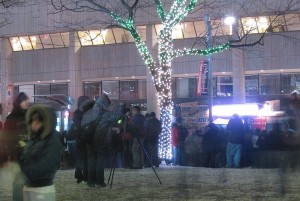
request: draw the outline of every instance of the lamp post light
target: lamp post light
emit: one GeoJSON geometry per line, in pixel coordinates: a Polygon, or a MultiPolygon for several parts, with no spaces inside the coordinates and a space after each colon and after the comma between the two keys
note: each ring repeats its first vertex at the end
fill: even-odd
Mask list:
{"type": "Polygon", "coordinates": [[[229,34],[232,35],[233,34],[232,31],[233,24],[234,24],[236,20],[235,17],[231,16],[228,16],[224,18],[224,23],[229,26],[229,34]]]}
{"type": "MultiPolygon", "coordinates": [[[[212,76],[212,71],[211,64],[212,58],[211,54],[208,54],[207,58],[208,60],[208,65],[207,63],[208,69],[208,95],[209,117],[209,122],[212,123],[213,121],[212,111],[213,99],[213,93],[212,76]]],[[[211,29],[212,27],[210,19],[208,14],[205,14],[204,19],[206,25],[207,33],[206,38],[207,48],[211,48],[212,46],[211,37],[211,29]]]]}

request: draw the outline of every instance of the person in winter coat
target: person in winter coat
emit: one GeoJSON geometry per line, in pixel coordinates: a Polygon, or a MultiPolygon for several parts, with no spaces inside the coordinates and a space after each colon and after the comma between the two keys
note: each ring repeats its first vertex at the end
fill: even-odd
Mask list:
{"type": "Polygon", "coordinates": [[[133,162],[132,168],[135,169],[142,169],[144,165],[144,155],[143,150],[141,146],[142,145],[145,137],[145,118],[141,113],[141,108],[138,106],[134,106],[132,109],[133,118],[132,121],[131,128],[131,132],[133,135],[133,144],[132,148],[133,162]]]}
{"type": "Polygon", "coordinates": [[[70,131],[71,131],[75,132],[74,137],[76,141],[76,145],[78,156],[76,163],[75,174],[75,178],[77,179],[77,183],[81,183],[83,181],[87,181],[87,156],[86,143],[82,140],[80,139],[81,133],[81,121],[83,117],[84,113],[93,107],[94,101],[90,100],[90,98],[86,96],[80,96],[78,99],[78,108],[74,111],[73,116],[73,124],[71,127],[70,131]]]}
{"type": "Polygon", "coordinates": [[[6,120],[4,124],[4,137],[5,139],[9,157],[11,161],[17,161],[18,163],[18,160],[22,152],[22,148],[19,142],[24,141],[26,141],[28,138],[26,134],[27,129],[25,119],[25,114],[29,107],[29,99],[27,95],[23,92],[19,92],[14,98],[13,104],[13,108],[11,112],[6,118],[6,120]]]}
{"type": "Polygon", "coordinates": [[[104,182],[104,154],[111,142],[111,127],[118,119],[122,117],[125,104],[120,104],[116,111],[111,111],[110,104],[111,106],[111,102],[109,98],[106,94],[102,94],[96,101],[92,109],[88,110],[84,115],[81,124],[82,126],[87,123],[95,121],[100,114],[101,118],[97,123],[95,132],[93,137],[93,141],[91,143],[87,143],[87,148],[88,170],[88,181],[87,183],[89,187],[95,187],[95,185],[101,187],[105,187],[106,185],[104,182]]]}
{"type": "Polygon", "coordinates": [[[178,147],[180,142],[179,142],[180,140],[179,131],[178,127],[176,123],[172,123],[171,128],[171,141],[172,149],[172,153],[173,159],[172,157],[173,165],[178,165],[179,163],[177,155],[178,155],[178,147]]]}
{"type": "MultiPolygon", "coordinates": [[[[60,134],[55,130],[56,124],[56,117],[55,113],[53,109],[47,106],[43,105],[35,105],[29,109],[26,115],[26,121],[28,128],[28,133],[29,139],[20,158],[21,172],[23,176],[25,187],[37,188],[37,193],[41,187],[45,187],[49,190],[52,189],[53,194],[46,200],[55,200],[55,192],[53,182],[55,175],[60,166],[61,156],[63,148],[60,138],[60,134]]],[[[22,183],[19,183],[19,188],[22,192],[22,183]]],[[[24,193],[24,198],[25,200],[26,193],[24,193]]],[[[33,200],[33,198],[28,198],[29,200],[33,200]]]]}
{"type": "MultiPolygon", "coordinates": [[[[158,157],[158,144],[159,136],[161,132],[162,128],[160,120],[157,119],[156,116],[155,112],[151,112],[149,115],[149,119],[146,122],[146,133],[144,143],[148,154],[154,166],[159,167],[160,163],[160,161],[158,157]]],[[[150,167],[150,163],[147,159],[146,164],[147,165],[145,166],[150,167]]]]}
{"type": "Polygon", "coordinates": [[[204,167],[215,167],[215,158],[217,154],[218,150],[218,145],[217,147],[219,129],[218,128],[214,123],[210,123],[207,127],[208,127],[208,130],[204,133],[203,138],[203,143],[204,161],[204,167]]]}
{"type": "Polygon", "coordinates": [[[240,163],[241,157],[242,146],[244,142],[244,125],[242,119],[236,114],[234,114],[232,118],[229,121],[227,127],[228,132],[229,130],[229,141],[227,145],[227,149],[226,154],[227,160],[226,167],[233,167],[237,168],[240,167],[240,163]]]}

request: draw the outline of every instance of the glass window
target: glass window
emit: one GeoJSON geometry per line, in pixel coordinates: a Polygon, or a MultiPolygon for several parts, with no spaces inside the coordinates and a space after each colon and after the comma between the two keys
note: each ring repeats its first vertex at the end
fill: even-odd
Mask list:
{"type": "Polygon", "coordinates": [[[90,83],[84,83],[84,94],[85,96],[89,96],[90,98],[95,99],[102,93],[100,93],[101,91],[101,83],[97,82],[92,83],[88,82],[90,83]]]}
{"type": "Polygon", "coordinates": [[[171,84],[172,98],[175,98],[176,96],[176,78],[171,78],[171,84]]]}
{"type": "Polygon", "coordinates": [[[300,74],[282,74],[281,93],[284,94],[290,94],[294,91],[296,91],[300,92],[300,74]]]}
{"type": "Polygon", "coordinates": [[[247,18],[242,18],[241,21],[243,26],[244,34],[258,33],[257,26],[255,18],[251,17],[245,17],[247,18]]]}
{"type": "Polygon", "coordinates": [[[138,90],[137,81],[135,80],[133,81],[120,81],[120,99],[123,100],[133,100],[137,99],[137,94],[138,90]]]}
{"type": "Polygon", "coordinates": [[[51,34],[50,36],[52,40],[54,47],[54,48],[58,48],[65,47],[61,36],[60,33],[55,33],[57,34],[51,34]]]}
{"type": "Polygon", "coordinates": [[[138,99],[147,99],[147,80],[145,79],[143,80],[138,80],[138,99]]]}
{"type": "Polygon", "coordinates": [[[195,97],[196,89],[196,79],[194,78],[176,78],[176,98],[182,98],[195,97]]]}
{"type": "Polygon", "coordinates": [[[181,24],[182,26],[183,37],[186,38],[195,38],[196,36],[196,32],[193,22],[186,22],[181,24]]]}
{"type": "Polygon", "coordinates": [[[84,46],[92,45],[92,41],[89,35],[89,32],[87,31],[78,31],[78,36],[80,40],[81,45],[84,46]]]}
{"type": "Polygon", "coordinates": [[[21,36],[23,37],[19,37],[21,45],[22,45],[23,50],[32,50],[33,49],[29,38],[28,36],[21,36]]]}
{"type": "Polygon", "coordinates": [[[278,32],[287,31],[287,28],[285,22],[284,16],[270,16],[270,20],[272,27],[272,31],[274,32],[278,32]]]}
{"type": "Polygon", "coordinates": [[[43,46],[39,36],[37,35],[33,36],[30,36],[30,39],[33,49],[43,49],[43,46]]]}
{"type": "Polygon", "coordinates": [[[300,30],[300,26],[299,15],[297,14],[287,14],[286,16],[285,14],[285,19],[287,27],[288,32],[289,31],[300,30]]]}
{"type": "Polygon", "coordinates": [[[162,31],[163,25],[162,24],[157,24],[155,25],[155,29],[157,36],[159,33],[161,29],[162,31]]]}
{"type": "Polygon", "coordinates": [[[124,42],[134,42],[134,40],[130,33],[131,32],[125,31],[125,36],[127,41],[124,42]]]}
{"type": "Polygon", "coordinates": [[[66,83],[62,83],[64,84],[51,84],[51,94],[62,94],[67,96],[68,94],[68,84],[66,83]]]}
{"type": "Polygon", "coordinates": [[[146,41],[146,26],[138,26],[136,27],[139,34],[142,39],[142,41],[146,41]]]}
{"type": "Polygon", "coordinates": [[[102,92],[103,94],[107,94],[108,95],[110,99],[119,99],[119,81],[103,81],[102,84],[102,92]]]}
{"type": "Polygon", "coordinates": [[[106,30],[102,30],[101,33],[104,40],[104,43],[107,44],[112,44],[116,43],[115,40],[113,33],[111,29],[104,29],[106,30]]]}
{"type": "Polygon", "coordinates": [[[45,35],[40,35],[41,40],[44,48],[46,49],[48,48],[52,48],[54,47],[50,36],[49,34],[43,34],[45,35]]]}
{"type": "Polygon", "coordinates": [[[182,39],[183,37],[183,32],[182,30],[184,25],[182,24],[179,24],[175,25],[175,26],[172,31],[172,39],[182,39]]]}
{"type": "Polygon", "coordinates": [[[61,35],[63,42],[65,46],[65,47],[69,47],[69,33],[61,33],[61,35]]]}
{"type": "Polygon", "coordinates": [[[41,84],[39,85],[35,85],[35,95],[47,95],[51,94],[50,88],[50,84],[41,84]]]}
{"type": "Polygon", "coordinates": [[[22,51],[22,48],[21,43],[18,37],[14,37],[10,38],[10,41],[13,51],[22,51]]]}
{"type": "Polygon", "coordinates": [[[246,75],[245,78],[245,89],[246,87],[245,91],[247,96],[256,95],[258,95],[258,75],[246,75]]]}
{"type": "Polygon", "coordinates": [[[262,33],[267,32],[265,31],[269,28],[270,24],[269,18],[265,16],[261,16],[256,18],[257,28],[259,33],[262,33]]]}
{"type": "Polygon", "coordinates": [[[227,97],[228,96],[232,96],[233,94],[233,80],[232,76],[218,76],[217,79],[217,96],[227,97]]]}
{"type": "Polygon", "coordinates": [[[29,102],[34,102],[34,98],[33,97],[35,93],[34,92],[34,85],[20,85],[19,88],[19,92],[23,92],[26,93],[29,99],[29,102]]]}
{"type": "Polygon", "coordinates": [[[230,27],[221,22],[221,20],[213,20],[212,23],[212,36],[219,36],[226,35],[230,35],[230,27]]]}
{"type": "Polygon", "coordinates": [[[280,90],[280,74],[262,74],[264,75],[260,75],[259,79],[260,93],[261,95],[274,94],[279,94],[280,90]]]}
{"type": "Polygon", "coordinates": [[[204,37],[206,35],[207,29],[206,31],[206,26],[204,21],[196,21],[198,22],[194,22],[194,24],[196,31],[197,37],[204,37]]]}
{"type": "Polygon", "coordinates": [[[126,36],[124,30],[120,28],[114,28],[113,31],[115,38],[117,43],[123,43],[128,41],[126,36]]]}
{"type": "Polygon", "coordinates": [[[88,32],[93,45],[99,45],[104,44],[102,36],[100,30],[91,30],[88,32]]]}

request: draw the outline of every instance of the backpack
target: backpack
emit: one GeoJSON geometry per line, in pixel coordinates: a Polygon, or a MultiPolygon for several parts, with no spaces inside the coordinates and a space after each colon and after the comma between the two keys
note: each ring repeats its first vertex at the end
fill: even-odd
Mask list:
{"type": "Polygon", "coordinates": [[[100,121],[103,115],[104,114],[100,113],[95,120],[85,124],[82,126],[80,134],[80,141],[84,141],[86,143],[92,143],[94,138],[95,133],[97,125],[100,121]]]}

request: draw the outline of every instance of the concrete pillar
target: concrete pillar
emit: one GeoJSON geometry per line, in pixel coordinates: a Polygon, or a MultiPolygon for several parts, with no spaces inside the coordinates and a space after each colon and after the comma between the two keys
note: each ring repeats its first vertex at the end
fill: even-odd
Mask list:
{"type": "Polygon", "coordinates": [[[246,102],[245,91],[245,63],[244,50],[235,48],[233,48],[232,51],[232,61],[233,81],[233,103],[244,103],[246,102]]]}
{"type": "Polygon", "coordinates": [[[1,99],[2,109],[3,109],[1,117],[1,121],[4,122],[6,117],[11,110],[12,109],[13,97],[14,91],[13,93],[13,88],[12,67],[12,51],[11,47],[7,38],[1,38],[0,40],[1,54],[0,66],[1,92],[1,99]]]}
{"type": "Polygon", "coordinates": [[[79,39],[76,35],[76,32],[70,32],[69,35],[69,44],[70,42],[69,49],[69,80],[70,78],[69,87],[69,96],[70,96],[75,99],[75,103],[71,110],[73,110],[77,109],[77,100],[79,96],[83,95],[83,85],[81,77],[80,57],[80,44],[79,39]]]}
{"type": "MultiPolygon", "coordinates": [[[[152,76],[150,72],[147,67],[147,112],[153,112],[153,110],[156,114],[156,117],[159,118],[160,114],[157,98],[157,91],[155,87],[154,88],[154,83],[152,79],[152,76]]],[[[148,48],[150,53],[153,57],[155,59],[157,59],[157,39],[155,33],[154,26],[152,25],[147,25],[146,30],[146,44],[148,48]]]]}

